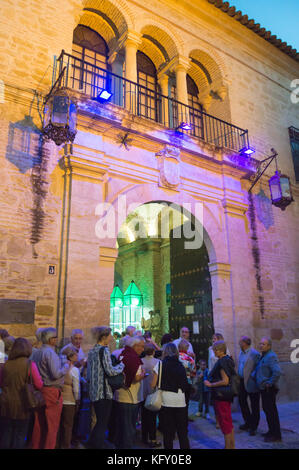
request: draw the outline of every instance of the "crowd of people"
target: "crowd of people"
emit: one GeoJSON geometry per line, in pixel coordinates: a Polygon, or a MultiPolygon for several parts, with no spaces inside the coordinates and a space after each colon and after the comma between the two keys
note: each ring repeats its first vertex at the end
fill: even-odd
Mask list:
{"type": "Polygon", "coordinates": [[[39,328],[36,332],[36,340],[33,345],[25,338],[14,338],[5,330],[0,330],[0,350],[5,351],[0,366],[0,448],[69,449],[79,444],[87,448],[106,448],[131,449],[136,446],[136,427],[141,423],[141,437],[144,444],[151,448],[159,448],[163,444],[157,440],[157,428],[162,433],[164,449],[172,449],[176,433],[181,449],[189,449],[188,422],[194,418],[188,416],[189,400],[196,397],[198,404],[197,417],[210,419],[210,408],[214,407],[216,426],[223,432],[226,449],[235,449],[235,441],[231,407],[234,397],[238,396],[244,423],[239,428],[250,436],[256,435],[260,417],[260,397],[269,428],[264,437],[266,442],[281,441],[281,432],[276,400],[281,369],[269,338],[262,338],[259,345],[260,353],[254,349],[248,336],[241,337],[239,342],[240,352],[236,366],[222,335],[215,332],[208,353],[208,362],[203,358],[196,358],[190,340],[188,327],[180,329],[180,338],[175,339],[168,333],[163,335],[160,346],[153,339],[150,331],[143,333],[129,325],[123,335],[113,334],[108,326],[101,326],[91,329],[95,344],[86,356],[82,348],[84,336],[82,330],[73,330],[70,342],[58,350],[58,338],[56,328],[39,328]],[[155,391],[158,386],[161,393],[161,408],[153,412],[146,404],[147,397],[155,391]],[[28,400],[29,393],[34,400],[28,400]]]}

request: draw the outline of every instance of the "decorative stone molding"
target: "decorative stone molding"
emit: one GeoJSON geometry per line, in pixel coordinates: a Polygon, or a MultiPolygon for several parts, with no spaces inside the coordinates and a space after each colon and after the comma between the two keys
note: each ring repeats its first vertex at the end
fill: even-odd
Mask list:
{"type": "Polygon", "coordinates": [[[114,268],[114,265],[118,256],[118,249],[116,248],[107,247],[101,246],[103,247],[100,247],[99,259],[99,263],[100,267],[105,267],[114,268]]]}
{"type": "Polygon", "coordinates": [[[212,96],[209,94],[206,95],[206,96],[201,99],[201,103],[204,109],[204,111],[208,112],[209,109],[212,101],[212,96]]]}
{"type": "Polygon", "coordinates": [[[231,268],[230,264],[225,263],[213,262],[211,263],[209,263],[209,269],[211,277],[214,276],[218,276],[223,279],[228,279],[230,278],[231,268]]]}
{"type": "Polygon", "coordinates": [[[136,31],[128,30],[120,37],[116,48],[117,52],[127,45],[134,45],[137,49],[140,45],[142,41],[142,35],[136,31]]]}
{"type": "Polygon", "coordinates": [[[224,209],[225,213],[229,214],[230,215],[242,217],[244,216],[248,209],[248,204],[226,198],[222,200],[222,205],[224,209]]]}
{"type": "Polygon", "coordinates": [[[72,173],[73,178],[81,180],[84,179],[90,180],[95,183],[101,183],[106,181],[107,177],[107,173],[109,169],[109,166],[95,161],[90,159],[80,157],[76,155],[64,155],[59,161],[60,168],[64,170],[68,173],[72,173]]]}
{"type": "Polygon", "coordinates": [[[158,166],[160,171],[159,180],[159,186],[164,187],[170,189],[177,189],[180,184],[180,149],[176,147],[170,145],[166,145],[164,149],[156,153],[158,160],[158,166]]]}
{"type": "Polygon", "coordinates": [[[181,69],[187,72],[187,71],[190,67],[191,63],[190,64],[190,59],[180,55],[176,56],[178,57],[175,57],[172,65],[171,68],[172,71],[176,71],[177,69],[181,69]]]}
{"type": "Polygon", "coordinates": [[[219,87],[216,91],[221,100],[221,102],[222,100],[223,102],[227,95],[227,87],[223,85],[224,86],[219,87]]]}
{"type": "Polygon", "coordinates": [[[159,79],[161,75],[166,74],[169,72],[174,72],[178,69],[182,69],[183,71],[187,72],[191,65],[190,59],[181,55],[178,55],[173,58],[163,67],[158,70],[158,77],[159,79]]]}
{"type": "Polygon", "coordinates": [[[259,161],[251,157],[247,156],[245,157],[239,154],[229,152],[225,152],[224,155],[223,159],[224,163],[226,161],[233,164],[236,168],[239,168],[246,172],[246,176],[244,177],[248,178],[255,174],[258,169],[259,161]]]}

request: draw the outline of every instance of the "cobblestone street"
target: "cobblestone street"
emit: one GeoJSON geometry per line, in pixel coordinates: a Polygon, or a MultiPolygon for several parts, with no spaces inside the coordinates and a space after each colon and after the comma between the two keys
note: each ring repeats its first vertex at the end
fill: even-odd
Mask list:
{"type": "MultiPolygon", "coordinates": [[[[280,419],[283,439],[281,443],[265,443],[261,434],[268,430],[264,413],[261,410],[261,418],[257,435],[250,437],[247,432],[239,431],[239,425],[244,423],[240,412],[233,412],[233,420],[235,431],[236,449],[299,449],[299,402],[290,402],[292,403],[279,404],[278,408],[280,419]]],[[[194,417],[194,422],[189,422],[189,433],[190,445],[192,449],[222,449],[224,446],[224,439],[220,430],[215,427],[214,413],[212,407],[210,412],[211,420],[195,417],[197,410],[197,402],[191,401],[189,408],[189,416],[194,417]]],[[[176,440],[174,448],[179,449],[178,439],[176,440]]],[[[162,436],[158,431],[158,440],[162,440],[162,436]]],[[[145,448],[142,444],[137,448],[145,448]]]]}

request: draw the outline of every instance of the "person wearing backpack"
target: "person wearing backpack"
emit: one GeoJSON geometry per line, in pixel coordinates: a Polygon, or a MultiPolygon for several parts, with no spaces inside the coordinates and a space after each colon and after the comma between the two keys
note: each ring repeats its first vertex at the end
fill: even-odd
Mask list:
{"type": "Polygon", "coordinates": [[[113,392],[108,380],[111,377],[116,376],[123,372],[124,364],[121,363],[114,366],[112,364],[111,355],[108,346],[111,339],[111,328],[104,326],[93,328],[92,331],[97,341],[96,345],[88,352],[87,369],[87,379],[89,386],[89,395],[95,411],[96,417],[96,423],[91,433],[87,446],[93,448],[101,449],[104,448],[104,444],[105,432],[108,426],[112,406],[113,392]]]}
{"type": "Polygon", "coordinates": [[[235,449],[235,444],[234,431],[231,412],[231,404],[236,393],[232,384],[233,380],[233,376],[237,377],[234,361],[231,357],[227,355],[227,349],[225,341],[216,341],[213,345],[213,350],[218,360],[209,375],[208,380],[204,380],[204,385],[210,388],[212,393],[212,397],[214,401],[215,413],[225,440],[225,449],[235,449]]]}

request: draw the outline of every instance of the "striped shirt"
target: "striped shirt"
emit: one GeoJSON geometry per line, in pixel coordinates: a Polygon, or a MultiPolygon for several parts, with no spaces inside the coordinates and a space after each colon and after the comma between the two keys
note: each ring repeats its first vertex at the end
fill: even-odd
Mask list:
{"type": "MultiPolygon", "coordinates": [[[[99,354],[100,350],[103,346],[96,344],[93,349],[90,350],[88,354],[87,367],[87,379],[89,386],[89,397],[92,402],[97,401],[100,399],[113,399],[113,393],[108,383],[107,378],[105,378],[106,386],[106,397],[104,391],[104,376],[103,369],[101,365],[100,358],[99,354]]],[[[124,368],[124,364],[121,363],[113,367],[110,354],[108,347],[104,347],[103,362],[106,374],[109,376],[113,376],[117,375],[122,372],[124,368]]]]}

